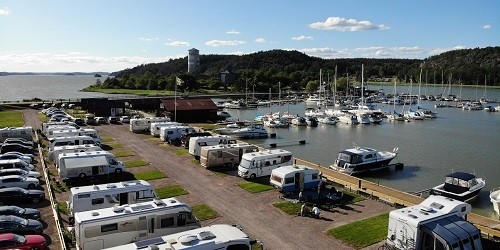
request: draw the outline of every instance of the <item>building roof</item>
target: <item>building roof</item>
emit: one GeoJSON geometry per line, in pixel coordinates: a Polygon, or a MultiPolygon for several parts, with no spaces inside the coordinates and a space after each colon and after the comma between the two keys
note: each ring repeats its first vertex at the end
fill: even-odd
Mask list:
{"type": "Polygon", "coordinates": [[[177,100],[173,99],[163,99],[161,100],[163,104],[165,110],[173,112],[175,109],[174,103],[177,102],[177,106],[176,110],[178,111],[195,110],[218,110],[217,106],[212,100],[208,98],[190,99],[185,99],[177,98],[177,100]]]}

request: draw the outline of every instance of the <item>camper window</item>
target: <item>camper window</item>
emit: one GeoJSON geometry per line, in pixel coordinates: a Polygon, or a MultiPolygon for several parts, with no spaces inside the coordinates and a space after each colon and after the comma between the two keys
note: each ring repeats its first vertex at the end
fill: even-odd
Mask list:
{"type": "Polygon", "coordinates": [[[90,194],[79,194],[77,197],[78,199],[89,198],[90,198],[90,194]]]}
{"type": "Polygon", "coordinates": [[[265,164],[265,166],[270,166],[270,162],[268,161],[266,161],[265,164]]]}
{"type": "Polygon", "coordinates": [[[160,226],[161,228],[172,227],[175,225],[174,221],[174,217],[167,217],[169,218],[164,218],[160,220],[160,226]]]}
{"type": "Polygon", "coordinates": [[[186,224],[186,214],[184,213],[179,213],[177,216],[177,225],[178,227],[185,226],[186,224]]]}
{"type": "Polygon", "coordinates": [[[316,173],[314,174],[312,174],[312,178],[313,180],[318,179],[318,174],[316,173]]]}
{"type": "Polygon", "coordinates": [[[103,233],[117,230],[118,228],[118,224],[116,223],[112,223],[114,224],[109,224],[101,226],[101,233],[103,233]]]}
{"type": "Polygon", "coordinates": [[[109,159],[109,164],[112,165],[116,165],[119,163],[114,159],[109,159]]]}
{"type": "Polygon", "coordinates": [[[287,155],[282,157],[282,162],[287,162],[291,160],[292,156],[293,155],[287,155]]]}
{"type": "Polygon", "coordinates": [[[287,177],[289,178],[285,178],[285,184],[289,184],[294,183],[294,177],[287,177]]]}
{"type": "Polygon", "coordinates": [[[271,180],[275,181],[279,183],[283,182],[282,181],[282,178],[278,176],[274,175],[271,175],[271,180]]]}
{"type": "Polygon", "coordinates": [[[96,205],[103,204],[104,202],[104,198],[94,198],[96,199],[92,199],[91,203],[92,205],[96,205]]]}
{"type": "Polygon", "coordinates": [[[273,160],[273,165],[276,165],[277,163],[277,161],[275,160],[273,160]]]}

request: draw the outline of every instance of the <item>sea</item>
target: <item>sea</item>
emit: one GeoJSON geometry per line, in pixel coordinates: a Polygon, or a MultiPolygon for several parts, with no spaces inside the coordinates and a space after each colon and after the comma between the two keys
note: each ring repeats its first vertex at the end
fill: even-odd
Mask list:
{"type": "MultiPolygon", "coordinates": [[[[274,129],[267,128],[269,132],[277,134],[275,138],[247,140],[252,143],[267,147],[272,143],[276,143],[278,147],[291,151],[296,157],[327,167],[333,163],[340,151],[355,146],[370,147],[378,150],[391,151],[398,148],[398,156],[392,163],[400,162],[404,164],[403,170],[389,170],[362,177],[373,182],[408,192],[415,192],[428,189],[444,182],[445,175],[455,171],[461,171],[473,173],[477,176],[485,179],[486,185],[477,198],[470,202],[474,212],[492,218],[500,218],[494,212],[489,197],[490,190],[500,187],[500,112],[468,111],[456,108],[434,108],[435,102],[421,101],[418,106],[436,111],[438,118],[420,121],[402,122],[390,122],[386,119],[379,125],[348,125],[344,124],[330,125],[321,124],[317,127],[294,127],[274,129]],[[306,140],[305,146],[298,143],[302,140],[306,140]]],[[[91,76],[71,76],[37,75],[35,76],[0,76],[0,84],[3,90],[0,94],[0,101],[20,101],[24,99],[39,98],[45,100],[74,99],[92,97],[116,97],[113,95],[79,91],[94,83],[98,79],[105,80],[91,76]]],[[[245,110],[227,110],[235,120],[254,120],[255,116],[277,112],[304,115],[306,105],[302,102],[297,104],[288,104],[245,110]]],[[[500,100],[500,89],[474,88],[455,88],[451,94],[460,95],[464,98],[478,99],[484,96],[491,100],[500,100]]],[[[446,89],[441,86],[433,87],[429,86],[420,88],[420,94],[438,95],[446,89]]],[[[382,90],[386,93],[394,93],[394,85],[368,85],[367,89],[382,90]]],[[[376,104],[376,108],[389,112],[394,109],[393,105],[383,104],[376,104]]],[[[402,93],[410,93],[409,86],[398,86],[395,92],[402,93]]],[[[400,112],[404,106],[396,106],[396,111],[400,112]]],[[[491,103],[489,105],[496,106],[500,103],[491,103]]],[[[415,85],[412,94],[416,91],[415,85]]]]}

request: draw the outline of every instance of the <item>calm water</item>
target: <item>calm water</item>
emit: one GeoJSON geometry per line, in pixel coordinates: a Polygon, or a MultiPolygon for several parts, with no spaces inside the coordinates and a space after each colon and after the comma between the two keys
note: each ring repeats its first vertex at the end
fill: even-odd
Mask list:
{"type": "MultiPolygon", "coordinates": [[[[269,129],[270,132],[275,132],[278,138],[272,139],[252,140],[253,143],[260,144],[278,143],[298,157],[325,166],[332,164],[339,151],[356,145],[370,147],[382,150],[391,150],[395,147],[399,147],[399,154],[396,160],[405,164],[405,168],[400,171],[392,171],[365,178],[375,182],[405,191],[417,191],[429,188],[442,183],[445,175],[453,171],[462,171],[473,172],[486,179],[486,185],[479,197],[472,202],[475,212],[491,217],[495,217],[489,197],[489,190],[500,186],[500,112],[494,113],[479,111],[465,111],[453,108],[433,109],[433,103],[423,101],[420,106],[432,109],[438,113],[438,119],[403,123],[394,123],[385,121],[380,125],[321,125],[316,128],[300,127],[291,127],[287,129],[269,129]],[[298,145],[298,140],[306,139],[307,145],[298,145]]],[[[116,96],[97,93],[79,92],[84,88],[95,83],[98,78],[91,76],[59,76],[46,75],[42,76],[0,76],[0,101],[16,101],[38,97],[45,100],[116,96]]],[[[280,111],[303,115],[305,109],[304,102],[296,105],[275,106],[256,110],[228,110],[234,118],[253,120],[256,115],[280,111]]],[[[477,99],[485,95],[488,99],[500,99],[500,89],[485,90],[481,88],[454,88],[451,93],[457,95],[461,93],[464,98],[477,99]]],[[[443,87],[421,87],[421,93],[436,95],[443,92],[443,87]]],[[[386,93],[393,93],[393,86],[369,86],[370,90],[383,88],[386,93]]],[[[392,111],[392,105],[380,105],[376,106],[385,111],[392,111]]],[[[397,92],[410,92],[407,86],[398,86],[397,92]]],[[[414,87],[412,93],[417,94],[418,89],[414,87]]],[[[396,106],[396,110],[401,111],[402,106],[396,106]]]]}

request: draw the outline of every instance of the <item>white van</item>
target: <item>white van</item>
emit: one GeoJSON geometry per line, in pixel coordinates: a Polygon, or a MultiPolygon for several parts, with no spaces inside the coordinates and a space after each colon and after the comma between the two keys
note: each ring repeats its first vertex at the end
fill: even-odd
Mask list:
{"type": "Polygon", "coordinates": [[[160,137],[160,129],[163,127],[179,126],[183,124],[175,122],[157,122],[159,123],[154,122],[156,123],[151,123],[150,128],[150,133],[155,137],[160,137]]]}
{"type": "Polygon", "coordinates": [[[178,141],[180,146],[180,139],[183,133],[191,133],[195,132],[195,129],[189,126],[174,126],[170,127],[164,127],[160,128],[160,137],[164,142],[171,143],[178,141]]]}
{"type": "Polygon", "coordinates": [[[271,150],[252,153],[247,153],[243,155],[239,166],[238,167],[238,176],[245,178],[250,178],[252,179],[258,177],[271,175],[271,171],[279,167],[288,165],[292,165],[292,153],[288,151],[280,149],[275,149],[271,150]]]}
{"type": "Polygon", "coordinates": [[[228,135],[217,135],[213,136],[205,136],[191,137],[189,140],[189,154],[193,155],[196,159],[200,159],[200,148],[204,146],[211,146],[221,144],[235,144],[237,143],[235,139],[228,135]]]}
{"type": "Polygon", "coordinates": [[[56,146],[53,151],[49,151],[48,156],[50,160],[54,161],[58,159],[58,155],[62,153],[76,153],[81,152],[79,153],[85,152],[102,151],[101,147],[94,144],[82,144],[84,145],[80,145],[60,146],[56,146]]]}
{"type": "Polygon", "coordinates": [[[32,127],[9,127],[5,128],[1,128],[0,131],[0,142],[3,142],[5,139],[10,138],[22,138],[31,141],[33,140],[33,131],[32,127]]]}
{"type": "Polygon", "coordinates": [[[57,160],[57,165],[60,178],[64,180],[71,178],[83,178],[90,176],[104,175],[113,173],[120,174],[125,170],[124,164],[116,159],[112,154],[106,151],[97,151],[93,152],[75,153],[60,154],[57,160]]]}
{"type": "Polygon", "coordinates": [[[170,122],[170,119],[165,117],[149,117],[145,118],[135,118],[130,120],[130,131],[137,133],[148,132],[151,126],[151,123],[166,122],[170,122]]]}
{"type": "Polygon", "coordinates": [[[212,146],[205,146],[201,147],[200,160],[201,165],[207,168],[222,166],[230,167],[239,165],[243,154],[258,151],[258,147],[254,145],[246,143],[242,143],[238,144],[224,144],[212,146]]]}
{"type": "Polygon", "coordinates": [[[74,128],[78,129],[80,128],[76,123],[67,121],[68,122],[53,122],[43,123],[42,126],[42,134],[46,135],[47,137],[48,129],[49,127],[62,126],[66,126],[71,128],[68,129],[74,128]]]}
{"type": "Polygon", "coordinates": [[[92,137],[88,136],[70,136],[68,137],[59,137],[53,138],[49,140],[49,151],[53,151],[56,146],[76,145],[89,144],[95,144],[100,145],[92,137]]]}

